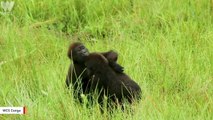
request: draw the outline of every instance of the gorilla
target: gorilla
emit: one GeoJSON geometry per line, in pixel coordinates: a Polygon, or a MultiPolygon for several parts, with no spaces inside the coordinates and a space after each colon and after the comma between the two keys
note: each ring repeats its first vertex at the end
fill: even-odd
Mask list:
{"type": "Polygon", "coordinates": [[[130,103],[141,98],[141,90],[140,86],[129,77],[129,76],[122,72],[116,72],[111,66],[110,68],[110,63],[108,59],[101,54],[99,53],[90,53],[85,59],[85,65],[87,69],[87,72],[88,76],[94,76],[92,80],[91,89],[94,90],[99,90],[97,91],[101,94],[100,95],[97,102],[101,103],[106,95],[108,99],[114,103],[123,105],[121,104],[126,100],[130,103]]]}
{"type": "MultiPolygon", "coordinates": [[[[82,102],[80,94],[81,96],[82,92],[84,94],[88,94],[91,86],[90,81],[92,76],[88,75],[86,71],[86,67],[84,63],[88,55],[90,54],[88,50],[83,44],[79,42],[74,42],[76,43],[72,43],[69,47],[67,55],[68,55],[69,59],[73,61],[73,65],[71,62],[66,79],[66,85],[69,89],[69,87],[71,83],[74,90],[74,98],[76,98],[81,102],[82,102]]],[[[122,73],[123,71],[123,67],[116,63],[118,56],[119,55],[115,52],[111,50],[110,51],[101,53],[108,61],[109,62],[109,66],[117,73],[122,73]]]]}

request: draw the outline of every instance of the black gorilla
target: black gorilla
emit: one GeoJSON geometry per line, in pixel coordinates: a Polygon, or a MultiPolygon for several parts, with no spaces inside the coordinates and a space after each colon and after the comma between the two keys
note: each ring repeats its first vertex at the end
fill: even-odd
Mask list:
{"type": "Polygon", "coordinates": [[[100,92],[99,102],[103,102],[102,101],[105,95],[106,96],[115,103],[122,104],[124,99],[127,99],[129,103],[131,103],[135,100],[139,100],[141,97],[141,89],[137,83],[132,80],[129,76],[124,73],[118,73],[110,67],[109,62],[104,56],[98,53],[91,53],[86,57],[85,64],[86,65],[89,76],[92,76],[93,74],[94,78],[92,80],[91,90],[97,88],[98,92],[100,92]]]}
{"type": "MultiPolygon", "coordinates": [[[[85,62],[85,58],[89,55],[89,51],[88,50],[83,44],[79,42],[74,42],[76,43],[71,44],[68,50],[68,56],[72,61],[73,59],[73,64],[70,65],[68,73],[66,79],[66,83],[67,87],[69,87],[71,83],[74,90],[74,98],[78,98],[81,103],[81,99],[80,94],[82,93],[86,94],[89,92],[90,86],[90,82],[91,76],[89,76],[85,70],[86,70],[86,67],[84,63],[85,62]]],[[[108,52],[101,53],[109,62],[110,67],[117,73],[122,73],[123,71],[123,67],[116,63],[118,55],[116,52],[112,51],[108,51],[108,52]]]]}

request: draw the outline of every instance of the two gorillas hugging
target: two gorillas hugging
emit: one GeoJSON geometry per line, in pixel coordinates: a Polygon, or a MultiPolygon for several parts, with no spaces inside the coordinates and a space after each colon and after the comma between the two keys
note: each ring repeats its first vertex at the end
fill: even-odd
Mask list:
{"type": "Polygon", "coordinates": [[[86,95],[90,94],[90,95],[96,92],[99,94],[98,98],[98,102],[100,105],[103,103],[104,97],[107,97],[107,100],[111,103],[122,105],[125,101],[129,101],[127,102],[132,103],[135,101],[140,99],[141,97],[141,89],[139,85],[134,81],[126,74],[125,74],[122,66],[117,63],[117,59],[118,55],[117,53],[111,50],[107,52],[99,53],[93,52],[95,53],[89,53],[88,49],[81,43],[79,42],[75,42],[70,45],[68,51],[68,56],[70,60],[72,60],[66,79],[66,84],[68,88],[71,87],[73,88],[74,98],[75,98],[81,102],[82,102],[81,95],[82,94],[86,95]]]}

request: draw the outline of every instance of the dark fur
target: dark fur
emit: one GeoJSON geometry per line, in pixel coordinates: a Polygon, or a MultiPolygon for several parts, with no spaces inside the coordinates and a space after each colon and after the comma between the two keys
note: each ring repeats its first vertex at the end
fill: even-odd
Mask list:
{"type": "MultiPolygon", "coordinates": [[[[84,65],[85,58],[89,53],[88,49],[81,43],[80,42],[76,42],[76,43],[71,44],[68,50],[68,56],[73,62],[73,66],[71,63],[66,79],[66,83],[67,87],[69,87],[71,83],[72,84],[74,91],[74,97],[79,99],[81,102],[80,94],[82,93],[87,94],[89,89],[90,89],[90,85],[89,81],[91,78],[91,76],[90,76],[85,72],[86,68],[85,63],[84,65]]],[[[118,55],[117,53],[113,51],[109,51],[109,52],[100,53],[104,56],[110,61],[110,65],[115,72],[122,73],[123,71],[123,67],[116,63],[118,55]]]]}
{"type": "Polygon", "coordinates": [[[114,102],[123,103],[124,98],[128,100],[131,104],[133,101],[133,100],[140,99],[141,97],[141,89],[137,83],[132,80],[129,76],[124,73],[117,73],[109,66],[109,62],[103,55],[96,53],[91,53],[87,58],[85,62],[85,64],[87,68],[89,76],[94,75],[93,83],[91,87],[93,90],[96,86],[99,91],[101,95],[99,99],[99,103],[100,102],[103,100],[103,96],[105,95],[109,97],[108,98],[114,102]]]}

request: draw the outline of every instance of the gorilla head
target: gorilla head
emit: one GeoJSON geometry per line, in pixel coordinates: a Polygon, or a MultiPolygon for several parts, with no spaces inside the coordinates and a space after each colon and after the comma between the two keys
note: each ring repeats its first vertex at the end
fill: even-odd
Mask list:
{"type": "Polygon", "coordinates": [[[68,57],[74,61],[75,62],[79,63],[83,63],[85,59],[85,57],[89,55],[89,51],[88,50],[82,43],[78,42],[75,43],[70,45],[68,52],[68,57]]]}

